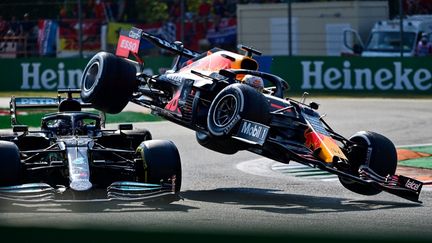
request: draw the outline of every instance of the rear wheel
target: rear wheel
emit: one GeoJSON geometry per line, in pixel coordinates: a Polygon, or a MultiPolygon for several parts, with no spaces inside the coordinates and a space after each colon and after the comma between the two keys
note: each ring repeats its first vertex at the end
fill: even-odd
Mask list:
{"type": "MultiPolygon", "coordinates": [[[[352,166],[350,173],[354,175],[359,176],[358,170],[361,165],[367,166],[381,176],[393,175],[395,173],[397,165],[397,153],[394,144],[387,138],[380,134],[367,131],[369,132],[358,132],[349,139],[356,144],[348,149],[350,151],[347,156],[352,166]]],[[[375,195],[381,192],[382,190],[370,185],[359,183],[339,176],[340,183],[346,188],[354,192],[364,195],[375,195]]]]}
{"type": "Polygon", "coordinates": [[[149,140],[141,143],[137,150],[137,152],[141,154],[143,161],[143,167],[142,174],[138,175],[142,182],[157,184],[164,183],[171,183],[174,177],[175,179],[175,192],[178,193],[181,188],[182,177],[180,156],[178,151],[176,147],[173,142],[165,140],[149,140]]]}
{"type": "Polygon", "coordinates": [[[270,117],[268,103],[264,96],[253,88],[244,84],[232,84],[223,89],[215,98],[210,106],[207,121],[208,131],[215,136],[224,136],[231,135],[232,131],[237,127],[241,119],[245,119],[264,124],[268,124],[270,117]]]}
{"type": "Polygon", "coordinates": [[[2,158],[0,162],[0,186],[7,186],[20,184],[21,174],[21,162],[18,147],[14,143],[6,141],[0,141],[0,154],[2,158]]]}
{"type": "Polygon", "coordinates": [[[135,66],[132,62],[107,52],[99,52],[90,60],[85,68],[81,81],[81,97],[84,102],[92,103],[95,108],[108,113],[119,113],[127,104],[133,92],[137,85],[136,76],[136,70],[135,66]]]}

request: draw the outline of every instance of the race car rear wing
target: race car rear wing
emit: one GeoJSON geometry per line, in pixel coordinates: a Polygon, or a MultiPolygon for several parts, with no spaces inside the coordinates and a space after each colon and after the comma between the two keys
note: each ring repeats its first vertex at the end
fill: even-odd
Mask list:
{"type": "Polygon", "coordinates": [[[72,97],[72,93],[79,93],[82,91],[79,89],[58,89],[58,98],[46,97],[16,97],[12,96],[10,102],[10,110],[11,124],[12,128],[23,126],[19,122],[17,118],[17,109],[35,109],[54,108],[58,109],[61,102],[65,100],[71,100],[78,101],[81,108],[92,108],[92,104],[83,102],[81,99],[72,97]],[[66,98],[60,96],[64,93],[68,94],[66,98]]]}
{"type": "Polygon", "coordinates": [[[116,55],[122,57],[128,58],[130,52],[136,57],[137,57],[139,50],[141,38],[144,38],[151,43],[157,46],[167,50],[176,54],[184,56],[188,58],[192,58],[196,57],[201,54],[199,53],[184,47],[181,42],[177,42],[171,43],[164,39],[151,34],[133,26],[130,30],[121,29],[117,46],[116,55]]]}

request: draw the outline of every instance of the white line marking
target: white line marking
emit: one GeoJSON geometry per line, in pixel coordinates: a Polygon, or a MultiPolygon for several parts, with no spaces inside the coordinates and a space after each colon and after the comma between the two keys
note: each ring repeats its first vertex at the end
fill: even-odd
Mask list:
{"type": "Polygon", "coordinates": [[[432,143],[427,143],[429,144],[419,144],[403,145],[399,145],[395,147],[397,148],[405,148],[416,147],[431,146],[432,146],[432,143]]]}

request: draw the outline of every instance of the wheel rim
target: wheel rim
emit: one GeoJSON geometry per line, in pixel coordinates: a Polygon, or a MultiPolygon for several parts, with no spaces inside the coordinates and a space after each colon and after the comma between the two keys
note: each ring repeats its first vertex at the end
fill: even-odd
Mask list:
{"type": "Polygon", "coordinates": [[[98,76],[99,72],[99,62],[94,62],[89,68],[86,74],[83,85],[84,90],[88,91],[89,90],[93,89],[96,83],[96,80],[98,76]]]}
{"type": "Polygon", "coordinates": [[[213,121],[216,126],[220,127],[224,127],[228,125],[234,118],[237,113],[238,109],[238,102],[237,98],[233,95],[229,94],[231,95],[227,95],[220,100],[215,107],[215,111],[213,114],[213,121]]]}

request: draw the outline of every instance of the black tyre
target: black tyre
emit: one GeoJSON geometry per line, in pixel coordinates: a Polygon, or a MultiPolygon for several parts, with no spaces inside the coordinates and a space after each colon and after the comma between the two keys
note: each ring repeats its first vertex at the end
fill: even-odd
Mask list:
{"type": "Polygon", "coordinates": [[[136,70],[135,66],[132,62],[109,53],[105,52],[99,52],[90,60],[84,70],[81,82],[81,97],[84,102],[92,103],[95,108],[105,112],[114,114],[120,112],[127,104],[133,92],[137,85],[136,76],[136,70]]]}
{"type": "Polygon", "coordinates": [[[232,84],[223,89],[215,98],[211,104],[207,118],[207,125],[210,133],[215,136],[224,136],[231,135],[232,131],[237,128],[241,119],[245,119],[264,124],[268,124],[270,119],[268,103],[265,97],[255,89],[245,84],[232,84]]]}
{"type": "Polygon", "coordinates": [[[18,147],[14,143],[6,141],[0,141],[0,154],[2,158],[0,162],[0,186],[7,186],[20,184],[21,174],[21,162],[18,147]]]}
{"type": "Polygon", "coordinates": [[[182,177],[180,156],[178,151],[176,147],[173,142],[165,140],[149,140],[141,143],[137,150],[138,153],[140,153],[143,159],[143,175],[139,175],[142,181],[148,183],[160,184],[162,182],[160,181],[170,183],[172,178],[175,176],[175,192],[178,193],[181,188],[182,177]]]}
{"type": "MultiPolygon", "coordinates": [[[[349,150],[350,152],[347,156],[350,162],[354,166],[351,169],[351,173],[358,176],[358,169],[361,165],[365,165],[381,176],[393,175],[395,173],[397,165],[397,153],[394,144],[387,138],[377,133],[371,132],[363,132],[365,131],[354,134],[349,140],[357,144],[349,150]]],[[[354,192],[364,195],[375,195],[381,192],[382,190],[367,184],[362,184],[339,176],[340,183],[346,188],[354,192]]]]}
{"type": "Polygon", "coordinates": [[[211,150],[221,153],[230,155],[235,153],[242,149],[242,144],[239,142],[230,138],[221,138],[215,137],[203,132],[198,132],[197,130],[196,135],[196,139],[199,144],[204,147],[211,150]]]}

